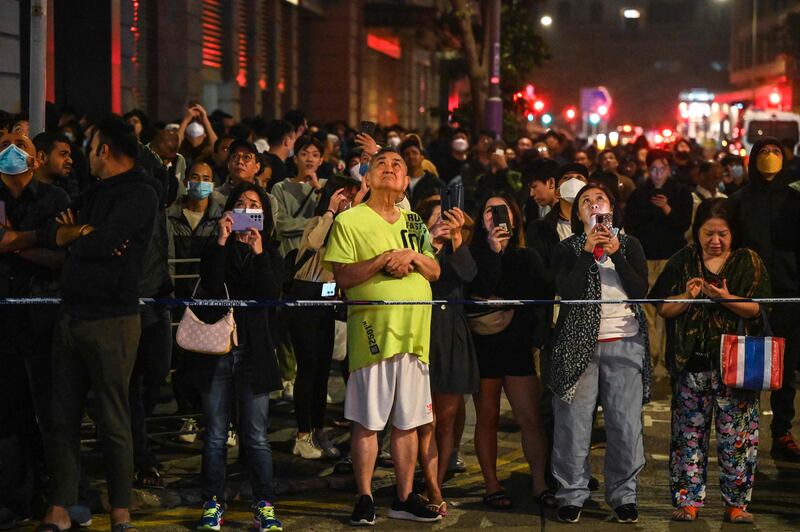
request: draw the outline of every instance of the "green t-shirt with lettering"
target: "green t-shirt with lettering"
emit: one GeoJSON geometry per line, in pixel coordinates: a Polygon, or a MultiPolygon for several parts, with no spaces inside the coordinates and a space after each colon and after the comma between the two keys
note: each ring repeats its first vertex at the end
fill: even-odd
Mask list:
{"type": "MultiPolygon", "coordinates": [[[[413,353],[427,364],[429,354],[431,305],[348,306],[348,353],[350,370],[354,371],[402,353],[413,353]]],[[[363,203],[338,215],[329,236],[323,264],[332,269],[331,263],[351,264],[366,261],[386,251],[409,248],[435,259],[426,225],[420,215],[400,208],[400,218],[391,225],[369,206],[363,203]]],[[[345,291],[348,300],[417,301],[431,301],[432,294],[429,282],[419,273],[415,271],[399,280],[382,271],[360,284],[345,291]]]]}

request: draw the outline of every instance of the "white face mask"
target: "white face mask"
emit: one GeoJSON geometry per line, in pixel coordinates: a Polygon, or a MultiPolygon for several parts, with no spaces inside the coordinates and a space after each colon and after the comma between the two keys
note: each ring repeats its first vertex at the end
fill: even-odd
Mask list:
{"type": "Polygon", "coordinates": [[[585,186],[584,182],[576,178],[572,178],[560,185],[559,190],[560,197],[569,203],[573,203],[579,191],[585,186]]]}
{"type": "Polygon", "coordinates": [[[391,146],[395,148],[399,147],[399,146],[402,142],[399,136],[392,136],[387,139],[387,143],[391,146]]]}
{"type": "Polygon", "coordinates": [[[192,122],[186,127],[185,132],[187,136],[193,138],[197,138],[205,134],[205,130],[203,126],[197,122],[192,122]]]}
{"type": "Polygon", "coordinates": [[[452,149],[458,152],[463,152],[467,150],[469,146],[468,141],[462,138],[457,138],[452,141],[452,149]]]}
{"type": "Polygon", "coordinates": [[[259,153],[264,153],[268,151],[269,149],[269,145],[266,139],[260,138],[255,140],[254,144],[256,147],[259,153]]]}

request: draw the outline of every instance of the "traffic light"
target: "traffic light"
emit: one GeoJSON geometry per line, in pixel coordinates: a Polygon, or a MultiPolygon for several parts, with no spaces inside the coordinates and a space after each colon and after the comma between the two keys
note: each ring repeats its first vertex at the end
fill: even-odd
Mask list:
{"type": "Polygon", "coordinates": [[[608,110],[609,112],[608,106],[604,105],[600,105],[597,109],[597,113],[602,117],[606,117],[608,114],[608,110]]]}
{"type": "Polygon", "coordinates": [[[565,111],[565,116],[568,121],[572,121],[576,118],[577,114],[576,108],[572,107],[568,107],[565,111]]]}
{"type": "Polygon", "coordinates": [[[540,99],[538,99],[534,101],[533,105],[533,109],[537,112],[542,112],[545,107],[545,103],[540,99]]]}

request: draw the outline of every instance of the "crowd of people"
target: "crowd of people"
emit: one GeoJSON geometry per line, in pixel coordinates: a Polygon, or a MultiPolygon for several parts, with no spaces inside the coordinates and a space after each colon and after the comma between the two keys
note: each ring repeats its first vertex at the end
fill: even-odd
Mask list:
{"type": "Polygon", "coordinates": [[[643,136],[628,144],[600,150],[553,129],[504,141],[491,131],[473,132],[455,125],[421,133],[396,126],[353,129],[343,122],[319,124],[293,109],[281,119],[242,119],[189,102],[180,121],[160,123],[138,110],[93,121],[71,109],[48,109],[46,132],[30,132],[27,117],[0,112],[0,298],[61,297],[61,305],[0,306],[3,341],[3,462],[10,464],[0,514],[4,527],[31,515],[33,500],[46,494],[48,506],[39,530],[58,532],[92,519],[79,504],[81,427],[89,394],[106,472],[112,532],[131,532],[131,488],[165,486],[145,428],[169,376],[185,442],[203,434],[199,530],[219,530],[224,518],[227,447],[236,438],[252,485],[254,525],[259,531],[283,530],[276,512],[269,428],[270,396],[293,400],[297,429],[293,452],[301,460],[331,459],[356,477],[357,500],[349,523],[374,526],[376,515],[370,480],[387,438],[398,487],[387,517],[434,523],[447,515],[445,475],[464,466],[460,448],[468,395],[476,407],[475,450],[485,484],[484,505],[499,511],[511,509],[517,496],[503,489],[497,471],[501,391],[506,394],[521,432],[522,450],[531,470],[531,495],[541,508],[555,508],[559,520],[575,524],[596,482],[587,461],[598,407],[602,407],[607,439],[604,473],[605,499],[620,524],[638,521],[637,478],[645,465],[641,406],[650,400],[653,375],[670,378],[672,419],[669,473],[675,521],[694,521],[705,502],[711,420],[716,424],[721,493],[730,522],[749,522],[759,431],[759,392],[725,386],[720,376],[719,339],[743,326],[754,335],[769,329],[786,340],[783,387],[772,392],[772,458],[800,462],[800,449],[791,436],[800,332],[797,303],[762,306],[750,298],[800,296],[800,163],[791,140],[763,138],[746,157],[704,149],[688,138],[653,147],[643,136]],[[349,455],[333,444],[326,431],[329,376],[336,351],[346,386],[343,426],[351,427],[349,455]],[[318,306],[186,307],[165,303],[170,298],[320,301],[318,306]],[[430,300],[589,300],[582,305],[425,305],[430,300]],[[410,302],[391,305],[331,305],[337,300],[410,302]],[[173,321],[190,332],[192,349],[176,339],[173,321]],[[658,298],[657,306],[615,303],[645,297],[658,298]],[[425,490],[416,493],[413,473],[420,464],[425,490]],[[687,304],[700,297],[722,300],[714,304],[687,304]]]}

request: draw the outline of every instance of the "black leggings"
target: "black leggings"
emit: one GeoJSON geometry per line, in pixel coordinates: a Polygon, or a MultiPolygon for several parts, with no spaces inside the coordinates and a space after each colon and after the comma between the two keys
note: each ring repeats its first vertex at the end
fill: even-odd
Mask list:
{"type": "Polygon", "coordinates": [[[299,432],[306,433],[323,427],[327,403],[328,377],[330,372],[334,339],[334,314],[332,308],[320,307],[316,308],[293,308],[289,323],[289,330],[294,347],[297,364],[297,372],[294,388],[295,413],[299,432]]]}

